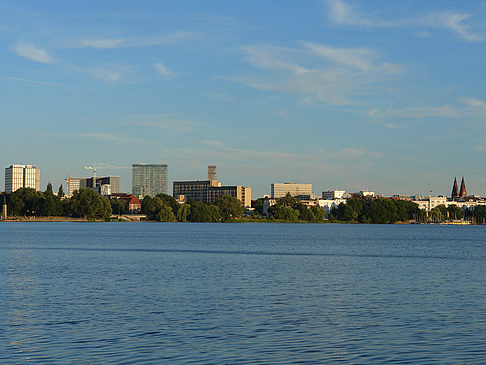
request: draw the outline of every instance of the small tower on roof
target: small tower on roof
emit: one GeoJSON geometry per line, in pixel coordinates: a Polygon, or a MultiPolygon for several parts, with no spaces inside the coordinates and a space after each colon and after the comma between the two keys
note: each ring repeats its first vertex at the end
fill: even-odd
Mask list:
{"type": "Polygon", "coordinates": [[[452,199],[455,199],[459,197],[459,191],[457,182],[457,178],[455,177],[454,181],[451,195],[452,199]]]}
{"type": "Polygon", "coordinates": [[[461,185],[459,193],[459,197],[467,197],[466,187],[465,184],[464,177],[462,177],[461,185]]]}

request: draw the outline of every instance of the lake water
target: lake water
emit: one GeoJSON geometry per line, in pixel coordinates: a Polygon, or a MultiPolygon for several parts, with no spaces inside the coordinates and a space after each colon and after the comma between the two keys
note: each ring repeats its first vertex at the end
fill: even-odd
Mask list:
{"type": "Polygon", "coordinates": [[[406,363],[471,364],[486,363],[486,227],[397,225],[113,223],[2,223],[0,229],[0,364],[83,364],[178,363],[235,364],[337,363],[372,364],[406,363]]]}

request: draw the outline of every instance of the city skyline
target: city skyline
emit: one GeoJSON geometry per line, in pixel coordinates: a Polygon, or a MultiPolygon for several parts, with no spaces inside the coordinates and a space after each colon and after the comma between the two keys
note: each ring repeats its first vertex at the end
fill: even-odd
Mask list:
{"type": "MultiPolygon", "coordinates": [[[[31,1],[1,1],[0,45],[2,52],[0,79],[3,104],[1,114],[4,137],[0,162],[6,167],[15,164],[33,164],[41,170],[41,191],[49,180],[57,188],[67,176],[89,176],[82,168],[91,160],[124,167],[142,161],[169,164],[169,187],[174,180],[205,179],[207,164],[218,165],[218,178],[226,184],[241,184],[252,187],[254,197],[269,193],[271,183],[284,182],[312,183],[317,194],[330,188],[351,191],[368,189],[388,195],[394,193],[428,193],[449,195],[452,176],[465,176],[469,193],[486,196],[486,173],[481,165],[486,155],[486,97],[484,72],[486,29],[483,23],[486,7],[480,0],[462,4],[450,1],[408,1],[399,3],[334,0],[302,2],[291,1],[247,2],[238,5],[216,0],[209,3],[190,1],[175,4],[115,2],[72,4],[56,1],[43,4],[31,1]]],[[[132,191],[130,170],[106,170],[102,174],[120,175],[121,191],[132,191]]]]}

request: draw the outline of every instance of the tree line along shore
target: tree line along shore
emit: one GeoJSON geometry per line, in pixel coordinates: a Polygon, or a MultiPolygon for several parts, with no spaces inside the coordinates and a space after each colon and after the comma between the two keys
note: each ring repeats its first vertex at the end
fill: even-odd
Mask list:
{"type": "MultiPolygon", "coordinates": [[[[371,200],[363,199],[351,199],[335,208],[328,214],[322,207],[305,205],[290,195],[277,199],[276,204],[270,207],[267,216],[263,216],[263,198],[252,201],[253,212],[248,213],[238,199],[228,195],[222,196],[212,204],[207,204],[190,199],[186,203],[180,204],[171,195],[159,194],[155,197],[145,196],[141,203],[141,213],[146,216],[146,220],[164,222],[286,222],[320,223],[341,222],[384,224],[399,223],[440,223],[452,220],[456,221],[464,219],[479,224],[486,223],[486,207],[478,206],[472,211],[464,211],[456,206],[438,206],[427,213],[411,201],[379,198],[371,200]]],[[[94,220],[103,221],[117,220],[122,214],[129,214],[126,200],[114,198],[109,199],[88,188],[82,188],[74,192],[73,197],[65,198],[61,185],[57,195],[53,193],[52,186],[49,182],[45,191],[41,192],[31,188],[22,188],[12,193],[0,193],[1,204],[5,201],[8,207],[8,220],[63,221],[61,220],[78,221],[94,220]]]]}

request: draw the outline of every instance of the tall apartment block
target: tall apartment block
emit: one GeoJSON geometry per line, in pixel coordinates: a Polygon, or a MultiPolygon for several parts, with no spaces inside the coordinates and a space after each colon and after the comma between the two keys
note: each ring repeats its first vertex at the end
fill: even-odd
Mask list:
{"type": "Polygon", "coordinates": [[[291,183],[285,182],[287,183],[277,183],[271,184],[271,198],[280,198],[286,196],[287,193],[294,197],[306,197],[313,198],[312,188],[312,184],[307,184],[291,183]]]}
{"type": "Polygon", "coordinates": [[[12,165],[5,169],[5,191],[8,193],[14,192],[20,188],[32,188],[39,192],[40,188],[40,170],[35,167],[31,165],[12,165]]]}
{"type": "Polygon", "coordinates": [[[168,194],[168,166],[165,164],[147,164],[142,163],[138,164],[132,164],[132,193],[136,196],[144,196],[148,195],[153,197],[160,193],[168,194]]]}
{"type": "Polygon", "coordinates": [[[235,186],[222,186],[220,182],[216,180],[209,180],[205,181],[173,181],[173,196],[180,201],[186,201],[191,198],[195,200],[209,204],[213,203],[220,197],[224,195],[229,195],[234,197],[241,201],[244,206],[247,207],[251,206],[251,187],[235,186]]]}
{"type": "Polygon", "coordinates": [[[216,166],[214,165],[209,165],[208,168],[208,180],[217,180],[216,170],[216,166]]]}

